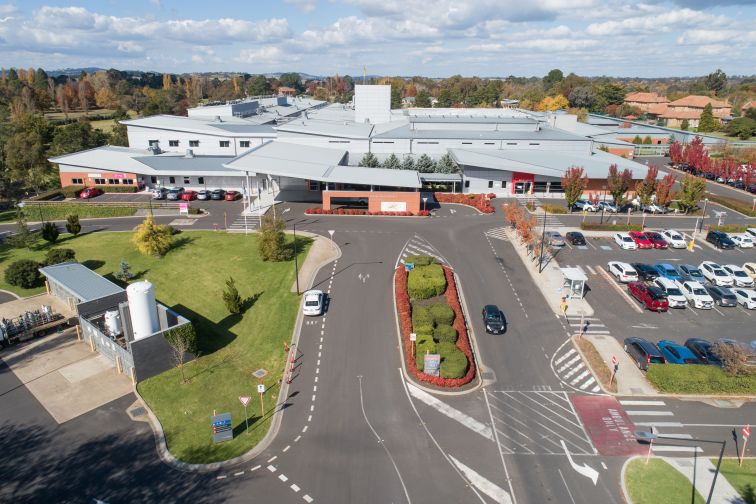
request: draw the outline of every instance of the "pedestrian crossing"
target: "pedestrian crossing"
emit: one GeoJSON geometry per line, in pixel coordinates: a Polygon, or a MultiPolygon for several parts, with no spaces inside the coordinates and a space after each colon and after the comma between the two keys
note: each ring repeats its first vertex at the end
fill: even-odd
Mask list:
{"type": "Polygon", "coordinates": [[[702,448],[684,444],[685,440],[693,439],[692,435],[686,432],[683,424],[675,420],[674,412],[669,409],[665,400],[649,399],[620,399],[619,403],[623,406],[625,412],[633,422],[637,431],[652,432],[657,435],[666,438],[675,438],[673,439],[659,439],[651,445],[652,452],[662,454],[699,453],[703,452],[702,448]],[[680,440],[679,444],[676,440],[680,440]]]}
{"type": "Polygon", "coordinates": [[[564,227],[565,225],[556,215],[552,214],[547,214],[544,216],[544,212],[536,212],[535,218],[536,216],[537,227],[543,227],[544,217],[545,217],[546,223],[546,228],[560,227],[564,227]]]}
{"type": "Polygon", "coordinates": [[[575,390],[592,393],[598,393],[602,391],[595,378],[583,361],[580,355],[572,345],[568,344],[562,347],[552,358],[552,368],[560,380],[566,385],[575,390]]]}
{"type": "Polygon", "coordinates": [[[246,216],[240,215],[233,220],[228,227],[228,231],[233,232],[241,232],[250,231],[248,232],[256,231],[259,227],[259,218],[256,216],[246,216]]]}
{"type": "Polygon", "coordinates": [[[568,322],[570,329],[570,333],[573,335],[603,335],[607,336],[611,334],[606,325],[602,322],[600,318],[592,316],[582,316],[573,315],[569,317],[568,322]]]}
{"type": "Polygon", "coordinates": [[[485,232],[485,236],[494,239],[505,241],[509,241],[508,232],[508,228],[505,226],[490,229],[485,232]]]}
{"type": "Polygon", "coordinates": [[[443,264],[448,264],[448,263],[437,249],[426,240],[418,235],[414,235],[406,244],[400,255],[399,263],[404,264],[406,257],[418,255],[424,255],[434,257],[438,263],[443,264]]]}

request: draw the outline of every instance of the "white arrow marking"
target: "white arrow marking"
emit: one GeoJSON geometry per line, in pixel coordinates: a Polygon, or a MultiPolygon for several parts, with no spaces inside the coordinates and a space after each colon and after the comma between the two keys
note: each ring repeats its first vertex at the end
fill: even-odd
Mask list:
{"type": "Polygon", "coordinates": [[[456,210],[454,209],[450,209],[450,213],[452,214],[456,213],[456,210]]]}
{"type": "Polygon", "coordinates": [[[560,439],[560,442],[571,465],[573,469],[582,475],[587,477],[592,480],[595,486],[597,482],[599,475],[598,471],[595,470],[586,464],[580,465],[574,462],[568,450],[564,441],[560,439]]]}
{"type": "Polygon", "coordinates": [[[452,461],[470,482],[471,483],[496,502],[502,504],[512,504],[512,500],[508,492],[496,485],[456,459],[451,455],[449,457],[452,461]]]}

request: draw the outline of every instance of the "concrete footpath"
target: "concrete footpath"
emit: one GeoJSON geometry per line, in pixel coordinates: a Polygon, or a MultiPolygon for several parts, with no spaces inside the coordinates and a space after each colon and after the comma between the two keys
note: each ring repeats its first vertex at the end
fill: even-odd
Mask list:
{"type": "MultiPolygon", "coordinates": [[[[339,248],[333,244],[330,240],[318,234],[300,231],[297,236],[303,236],[313,240],[312,244],[305,260],[300,266],[298,275],[299,287],[300,293],[310,288],[315,280],[315,276],[322,266],[338,258],[341,254],[339,248]]],[[[295,281],[291,288],[292,293],[297,291],[297,282],[295,281]]],[[[288,230],[286,234],[292,234],[288,230]]]]}
{"type": "MultiPolygon", "coordinates": [[[[697,457],[694,464],[694,459],[688,457],[684,458],[680,458],[662,457],[662,459],[680,472],[693,484],[695,474],[695,487],[704,499],[708,497],[716,468],[709,458],[701,457],[697,457]]],[[[745,501],[725,477],[720,473],[717,478],[711,501],[712,504],[746,504],[745,501]]]]}
{"type": "Polygon", "coordinates": [[[638,369],[636,364],[624,350],[621,344],[612,336],[592,335],[586,334],[583,337],[592,344],[601,357],[607,368],[612,369],[612,357],[616,357],[617,361],[619,367],[615,377],[615,381],[617,386],[617,395],[658,395],[658,393],[648,382],[642,372],[638,369]]]}

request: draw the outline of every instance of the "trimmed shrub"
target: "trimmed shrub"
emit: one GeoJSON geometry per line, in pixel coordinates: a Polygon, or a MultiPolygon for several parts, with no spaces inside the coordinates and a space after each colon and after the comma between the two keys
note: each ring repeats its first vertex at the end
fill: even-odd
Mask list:
{"type": "Polygon", "coordinates": [[[441,303],[437,303],[426,307],[435,325],[451,325],[454,321],[455,315],[453,310],[447,304],[441,303]]]}
{"type": "Polygon", "coordinates": [[[9,265],[5,272],[5,280],[8,284],[27,289],[33,288],[42,285],[43,281],[43,276],[38,270],[42,265],[35,261],[27,259],[23,259],[14,262],[9,265]]]}
{"type": "Polygon", "coordinates": [[[408,284],[408,292],[411,299],[428,299],[443,294],[446,289],[447,282],[443,270],[440,265],[432,264],[427,266],[417,267],[409,273],[408,284]]]}
{"type": "Polygon", "coordinates": [[[434,339],[439,343],[450,343],[455,344],[458,338],[458,334],[456,330],[450,325],[439,325],[434,328],[433,333],[434,339]]]}
{"type": "Polygon", "coordinates": [[[651,364],[646,374],[647,379],[659,392],[678,394],[751,395],[756,388],[756,373],[745,375],[729,375],[717,366],[703,365],[688,365],[666,364],[661,365],[651,364]]]}
{"type": "Polygon", "coordinates": [[[585,223],[581,223],[581,229],[584,230],[614,231],[642,231],[642,227],[641,224],[633,224],[629,225],[623,224],[618,224],[614,225],[610,224],[585,223]]]}
{"type": "Polygon", "coordinates": [[[81,226],[78,215],[72,214],[67,216],[67,221],[65,225],[67,232],[75,236],[79,234],[81,230],[81,226]]]}
{"type": "Polygon", "coordinates": [[[413,255],[405,258],[405,263],[412,263],[415,267],[424,266],[430,265],[435,263],[435,258],[431,256],[419,255],[413,255]]]}
{"type": "Polygon", "coordinates": [[[438,343],[437,350],[441,357],[440,376],[443,378],[461,378],[467,373],[468,367],[468,360],[464,353],[451,343],[438,343]]]}
{"type": "Polygon", "coordinates": [[[65,248],[56,248],[48,251],[45,258],[45,265],[50,265],[62,263],[67,262],[71,262],[76,260],[75,255],[75,251],[71,249],[65,248]]]}
{"type": "Polygon", "coordinates": [[[93,185],[89,186],[77,185],[64,186],[58,190],[68,198],[76,198],[82,190],[88,187],[95,187],[100,189],[107,193],[135,193],[139,190],[137,186],[133,185],[93,185]]]}
{"type": "Polygon", "coordinates": [[[51,243],[55,243],[58,238],[60,233],[55,223],[51,222],[44,222],[41,227],[41,234],[43,239],[51,243]]]}
{"type": "Polygon", "coordinates": [[[417,368],[421,373],[424,369],[424,355],[429,354],[435,354],[437,351],[436,343],[431,336],[418,336],[415,346],[415,359],[417,368]]]}
{"type": "Polygon", "coordinates": [[[565,214],[567,213],[567,209],[565,207],[556,205],[548,204],[544,204],[540,207],[543,209],[548,213],[555,214],[565,214]]]}
{"type": "MultiPolygon", "coordinates": [[[[419,332],[417,331],[418,326],[430,326],[432,332],[434,324],[433,316],[428,308],[423,306],[413,305],[412,312],[412,324],[414,329],[415,327],[415,332],[419,332]]],[[[430,332],[425,331],[426,334],[429,334],[430,332]]]]}

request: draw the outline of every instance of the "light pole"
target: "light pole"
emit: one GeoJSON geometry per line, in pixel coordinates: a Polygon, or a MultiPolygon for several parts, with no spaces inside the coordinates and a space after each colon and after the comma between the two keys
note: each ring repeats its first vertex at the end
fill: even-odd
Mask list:
{"type": "Polygon", "coordinates": [[[706,211],[709,199],[705,197],[704,201],[704,205],[702,219],[701,219],[699,232],[703,231],[704,223],[704,221],[706,217],[706,211]]]}
{"type": "Polygon", "coordinates": [[[423,202],[423,211],[425,211],[426,207],[426,202],[428,198],[426,197],[424,197],[422,198],[423,202]]]}
{"type": "Polygon", "coordinates": [[[606,192],[607,187],[605,186],[603,187],[604,191],[601,212],[600,224],[603,224],[604,213],[605,211],[606,195],[607,191],[606,192]]]}
{"type": "MultiPolygon", "coordinates": [[[[698,443],[705,443],[720,444],[721,447],[716,468],[706,502],[706,504],[711,504],[714,489],[718,475],[720,471],[721,463],[726,445],[726,440],[720,441],[701,439],[686,439],[669,436],[658,435],[651,432],[637,431],[634,433],[637,440],[652,443],[656,440],[660,439],[665,440],[672,440],[678,442],[693,443],[696,448],[698,443]]],[[[694,502],[695,492],[695,486],[691,496],[691,502],[694,502]]],[[[673,443],[656,443],[671,446],[679,446],[673,443]]],[[[695,480],[695,471],[694,473],[694,482],[695,480]]]]}
{"type": "Polygon", "coordinates": [[[544,209],[544,214],[542,232],[542,238],[540,250],[539,265],[539,275],[542,271],[542,267],[545,239],[546,219],[547,215],[545,207],[544,209]]]}
{"type": "Polygon", "coordinates": [[[295,267],[296,289],[297,295],[301,294],[300,293],[298,273],[297,243],[296,230],[296,223],[293,223],[294,247],[294,257],[295,267]]]}

